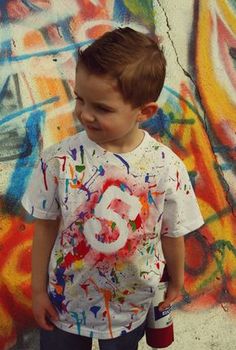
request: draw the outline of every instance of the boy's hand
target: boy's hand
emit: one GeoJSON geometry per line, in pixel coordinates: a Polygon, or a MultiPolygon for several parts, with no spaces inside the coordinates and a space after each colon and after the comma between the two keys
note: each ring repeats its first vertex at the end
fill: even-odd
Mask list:
{"type": "Polygon", "coordinates": [[[168,286],[164,301],[159,304],[159,310],[162,311],[163,311],[171,306],[172,303],[177,299],[180,294],[181,288],[180,286],[175,286],[172,281],[169,281],[168,284],[168,286]]]}
{"type": "Polygon", "coordinates": [[[50,319],[57,321],[58,319],[58,315],[49,298],[46,292],[41,292],[43,293],[38,293],[33,295],[33,306],[32,304],[33,314],[35,319],[39,326],[44,329],[50,331],[54,329],[53,325],[50,321],[50,319]]]}

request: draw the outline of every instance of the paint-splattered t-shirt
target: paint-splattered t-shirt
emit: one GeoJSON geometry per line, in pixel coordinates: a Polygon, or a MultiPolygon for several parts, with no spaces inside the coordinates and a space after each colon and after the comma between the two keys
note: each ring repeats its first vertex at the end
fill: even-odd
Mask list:
{"type": "Polygon", "coordinates": [[[161,245],[161,236],[178,237],[196,229],[201,226],[203,222],[187,172],[181,160],[167,147],[156,141],[146,132],[142,143],[134,150],[128,153],[117,154],[108,152],[87,138],[86,132],[81,132],[46,150],[33,174],[28,188],[22,200],[23,206],[35,217],[43,219],[55,219],[61,217],[59,232],[52,251],[49,266],[49,277],[48,292],[52,302],[58,310],[60,319],[55,325],[68,332],[101,339],[116,337],[132,330],[144,322],[150,304],[164,267],[164,260],[161,245]]]}

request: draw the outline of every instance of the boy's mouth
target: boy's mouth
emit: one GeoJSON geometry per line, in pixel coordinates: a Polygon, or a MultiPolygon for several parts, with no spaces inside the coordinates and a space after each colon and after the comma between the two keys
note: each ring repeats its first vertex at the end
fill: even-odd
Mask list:
{"type": "Polygon", "coordinates": [[[86,125],[86,128],[90,130],[97,131],[101,130],[99,129],[101,128],[91,125],[86,125]]]}

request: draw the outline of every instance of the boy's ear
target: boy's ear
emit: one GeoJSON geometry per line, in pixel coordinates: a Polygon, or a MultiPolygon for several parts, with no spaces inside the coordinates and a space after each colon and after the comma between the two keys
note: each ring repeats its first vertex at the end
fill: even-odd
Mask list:
{"type": "Polygon", "coordinates": [[[140,122],[144,121],[152,117],[156,112],[158,108],[158,106],[156,102],[151,102],[142,106],[140,112],[138,119],[139,123],[140,122]]]}

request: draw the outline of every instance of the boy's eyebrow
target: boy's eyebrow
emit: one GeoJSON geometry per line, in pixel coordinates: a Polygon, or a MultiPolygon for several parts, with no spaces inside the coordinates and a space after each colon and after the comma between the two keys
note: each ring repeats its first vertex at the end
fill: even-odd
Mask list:
{"type": "MultiPolygon", "coordinates": [[[[91,103],[96,107],[101,107],[105,109],[107,109],[111,111],[115,111],[116,110],[115,108],[108,105],[104,103],[98,102],[93,102],[95,103],[91,103]]],[[[75,96],[82,99],[80,95],[75,90],[73,91],[75,95],[75,96]]]]}
{"type": "Polygon", "coordinates": [[[96,102],[92,104],[96,107],[100,107],[108,110],[112,112],[114,112],[116,109],[115,108],[110,106],[103,103],[97,102],[96,102]]]}

